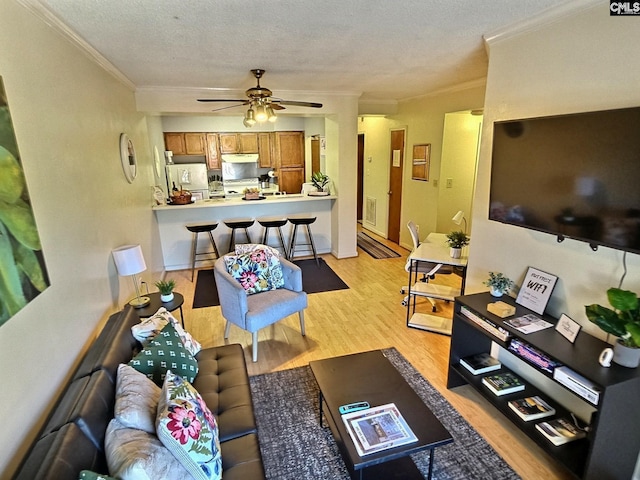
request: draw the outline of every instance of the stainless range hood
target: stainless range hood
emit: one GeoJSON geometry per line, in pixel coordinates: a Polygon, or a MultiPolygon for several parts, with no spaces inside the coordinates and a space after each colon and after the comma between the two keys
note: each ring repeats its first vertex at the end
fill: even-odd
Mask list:
{"type": "Polygon", "coordinates": [[[253,179],[258,177],[258,154],[221,154],[222,164],[222,173],[223,181],[232,180],[253,179]]]}

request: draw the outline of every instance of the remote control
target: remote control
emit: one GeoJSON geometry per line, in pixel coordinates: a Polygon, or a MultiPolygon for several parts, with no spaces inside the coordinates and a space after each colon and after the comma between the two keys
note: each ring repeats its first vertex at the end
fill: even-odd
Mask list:
{"type": "Polygon", "coordinates": [[[370,406],[368,402],[354,402],[356,403],[347,404],[340,406],[339,409],[340,414],[344,415],[344,414],[352,412],[369,408],[370,406]]]}

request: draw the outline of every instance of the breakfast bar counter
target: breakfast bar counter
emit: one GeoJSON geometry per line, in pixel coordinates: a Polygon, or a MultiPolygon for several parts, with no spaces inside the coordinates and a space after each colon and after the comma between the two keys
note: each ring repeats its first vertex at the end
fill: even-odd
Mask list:
{"type": "MultiPolygon", "coordinates": [[[[186,229],[185,224],[218,221],[218,226],[213,232],[216,244],[221,255],[227,252],[231,231],[223,222],[228,219],[239,218],[256,218],[273,216],[286,217],[290,215],[315,215],[316,220],[311,227],[318,254],[331,252],[331,215],[337,196],[311,196],[294,194],[292,195],[266,196],[258,200],[245,200],[241,197],[228,199],[214,199],[202,200],[186,205],[157,205],[152,207],[157,219],[161,242],[164,266],[167,271],[191,268],[191,257],[192,233],[186,229]]],[[[264,228],[256,221],[249,231],[253,243],[261,243],[264,228]]],[[[212,250],[208,236],[200,234],[198,252],[212,250]]],[[[286,242],[290,240],[291,227],[288,223],[282,230],[286,242]]],[[[270,231],[270,244],[277,245],[276,232],[270,231]]],[[[236,233],[237,242],[246,242],[243,233],[236,233]]],[[[196,266],[205,266],[205,262],[199,262],[196,266]]]]}

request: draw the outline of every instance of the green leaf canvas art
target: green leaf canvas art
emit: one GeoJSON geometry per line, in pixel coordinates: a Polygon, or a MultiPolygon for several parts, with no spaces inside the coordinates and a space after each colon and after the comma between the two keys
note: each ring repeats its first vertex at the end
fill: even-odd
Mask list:
{"type": "Polygon", "coordinates": [[[32,209],[18,149],[2,77],[0,77],[0,327],[50,285],[41,248],[40,239],[32,209]]]}

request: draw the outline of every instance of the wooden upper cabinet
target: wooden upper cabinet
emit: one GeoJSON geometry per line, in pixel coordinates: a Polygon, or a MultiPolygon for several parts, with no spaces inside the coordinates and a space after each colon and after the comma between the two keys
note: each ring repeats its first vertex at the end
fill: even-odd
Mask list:
{"type": "Polygon", "coordinates": [[[267,132],[258,133],[258,142],[259,164],[259,168],[270,168],[274,166],[272,156],[273,158],[272,149],[272,138],[273,134],[267,132]]]}
{"type": "Polygon", "coordinates": [[[275,132],[275,146],[274,151],[276,152],[278,168],[304,168],[304,136],[303,132],[275,132]]]}
{"type": "Polygon", "coordinates": [[[207,153],[206,157],[208,169],[220,169],[221,167],[220,157],[218,143],[218,135],[214,133],[207,133],[206,136],[207,153]]]}
{"type": "Polygon", "coordinates": [[[259,153],[258,134],[256,133],[238,133],[239,141],[239,153],[254,154],[259,153]]]}
{"type": "Polygon", "coordinates": [[[238,153],[239,148],[238,143],[238,139],[237,134],[233,133],[218,133],[219,146],[220,154],[229,154],[238,153]]]}
{"type": "Polygon", "coordinates": [[[258,142],[258,133],[218,133],[220,153],[223,154],[232,154],[241,153],[252,154],[259,153],[258,142]]]}
{"type": "Polygon", "coordinates": [[[172,151],[174,155],[206,155],[206,133],[164,132],[165,145],[165,149],[172,151]]]}
{"type": "Polygon", "coordinates": [[[184,133],[185,141],[185,149],[187,155],[206,155],[206,133],[184,133]]]}
{"type": "Polygon", "coordinates": [[[174,155],[186,155],[186,150],[184,133],[175,133],[165,132],[164,135],[165,146],[165,150],[172,151],[174,155]]]}

